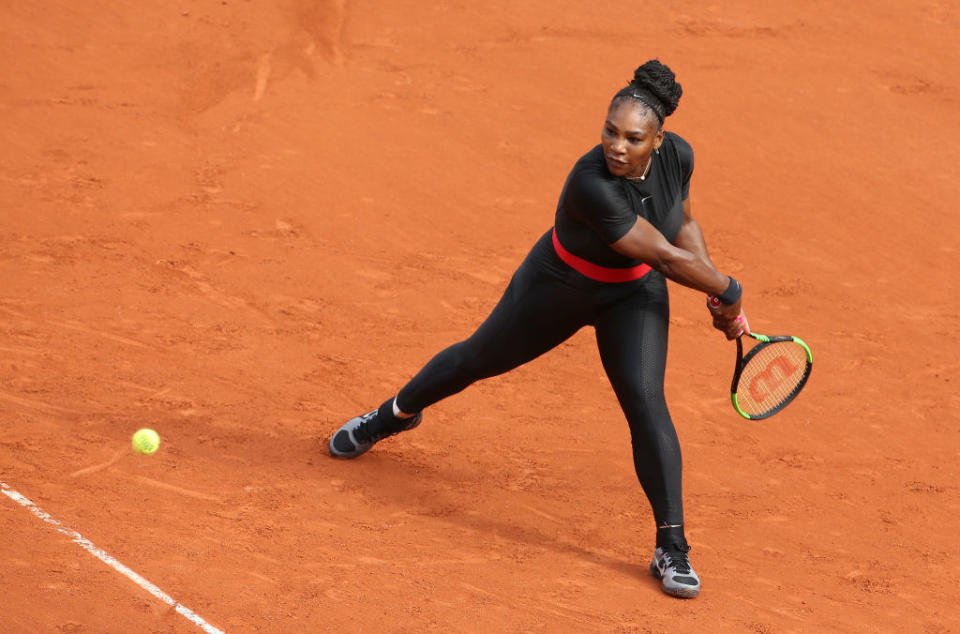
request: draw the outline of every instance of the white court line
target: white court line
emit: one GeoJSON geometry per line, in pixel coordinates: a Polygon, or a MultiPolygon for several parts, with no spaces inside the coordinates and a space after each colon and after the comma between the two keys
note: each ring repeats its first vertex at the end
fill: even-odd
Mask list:
{"type": "Polygon", "coordinates": [[[5,482],[0,482],[2,493],[26,508],[43,521],[54,526],[57,531],[69,537],[82,548],[101,561],[122,574],[161,601],[175,608],[176,612],[180,614],[209,634],[224,634],[223,631],[211,625],[198,615],[172,598],[156,586],[132,570],[98,547],[78,533],[65,527],[27,498],[11,488],[5,482]]]}

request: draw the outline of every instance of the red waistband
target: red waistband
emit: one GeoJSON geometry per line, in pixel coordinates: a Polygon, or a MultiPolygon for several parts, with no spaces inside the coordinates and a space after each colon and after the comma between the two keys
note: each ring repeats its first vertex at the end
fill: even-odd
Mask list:
{"type": "Polygon", "coordinates": [[[553,245],[557,256],[572,268],[589,278],[604,282],[624,282],[636,280],[641,278],[651,271],[651,266],[643,264],[628,268],[612,268],[600,266],[583,259],[566,250],[559,241],[555,226],[552,235],[553,245]]]}

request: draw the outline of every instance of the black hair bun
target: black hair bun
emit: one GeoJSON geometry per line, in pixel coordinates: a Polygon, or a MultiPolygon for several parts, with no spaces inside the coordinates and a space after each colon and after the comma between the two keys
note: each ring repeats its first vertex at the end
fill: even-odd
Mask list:
{"type": "Polygon", "coordinates": [[[657,59],[653,59],[646,62],[635,70],[631,86],[647,91],[659,100],[664,108],[664,116],[668,116],[676,110],[682,93],[682,86],[675,81],[675,76],[669,67],[663,64],[657,59]]]}

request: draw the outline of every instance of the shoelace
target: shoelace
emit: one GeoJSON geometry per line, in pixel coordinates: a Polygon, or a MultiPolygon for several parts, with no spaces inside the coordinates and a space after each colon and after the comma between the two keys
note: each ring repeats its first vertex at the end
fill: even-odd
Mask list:
{"type": "Polygon", "coordinates": [[[677,572],[681,574],[689,574],[691,571],[691,567],[689,561],[688,554],[690,546],[665,551],[665,555],[669,557],[669,562],[667,567],[672,567],[677,572]]]}
{"type": "Polygon", "coordinates": [[[376,442],[386,436],[376,435],[369,429],[369,425],[377,416],[377,412],[373,411],[367,415],[363,416],[361,421],[353,431],[353,435],[356,440],[362,443],[376,442]]]}
{"type": "Polygon", "coordinates": [[[354,438],[358,441],[362,443],[378,442],[386,438],[404,431],[404,428],[392,429],[381,429],[380,433],[374,433],[369,427],[371,422],[377,418],[378,412],[376,410],[362,417],[362,420],[353,431],[354,438]]]}

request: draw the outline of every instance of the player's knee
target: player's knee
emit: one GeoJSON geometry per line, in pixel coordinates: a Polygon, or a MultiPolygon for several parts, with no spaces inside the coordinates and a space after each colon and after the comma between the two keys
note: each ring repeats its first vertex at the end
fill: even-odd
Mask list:
{"type": "Polygon", "coordinates": [[[448,358],[449,368],[452,374],[460,381],[467,381],[476,380],[480,375],[480,369],[482,365],[482,356],[472,343],[468,340],[450,346],[448,358]]]}
{"type": "Polygon", "coordinates": [[[662,385],[654,382],[641,381],[637,381],[629,384],[624,390],[627,402],[635,404],[637,407],[645,409],[653,409],[657,408],[662,404],[665,408],[665,397],[662,385]]]}

